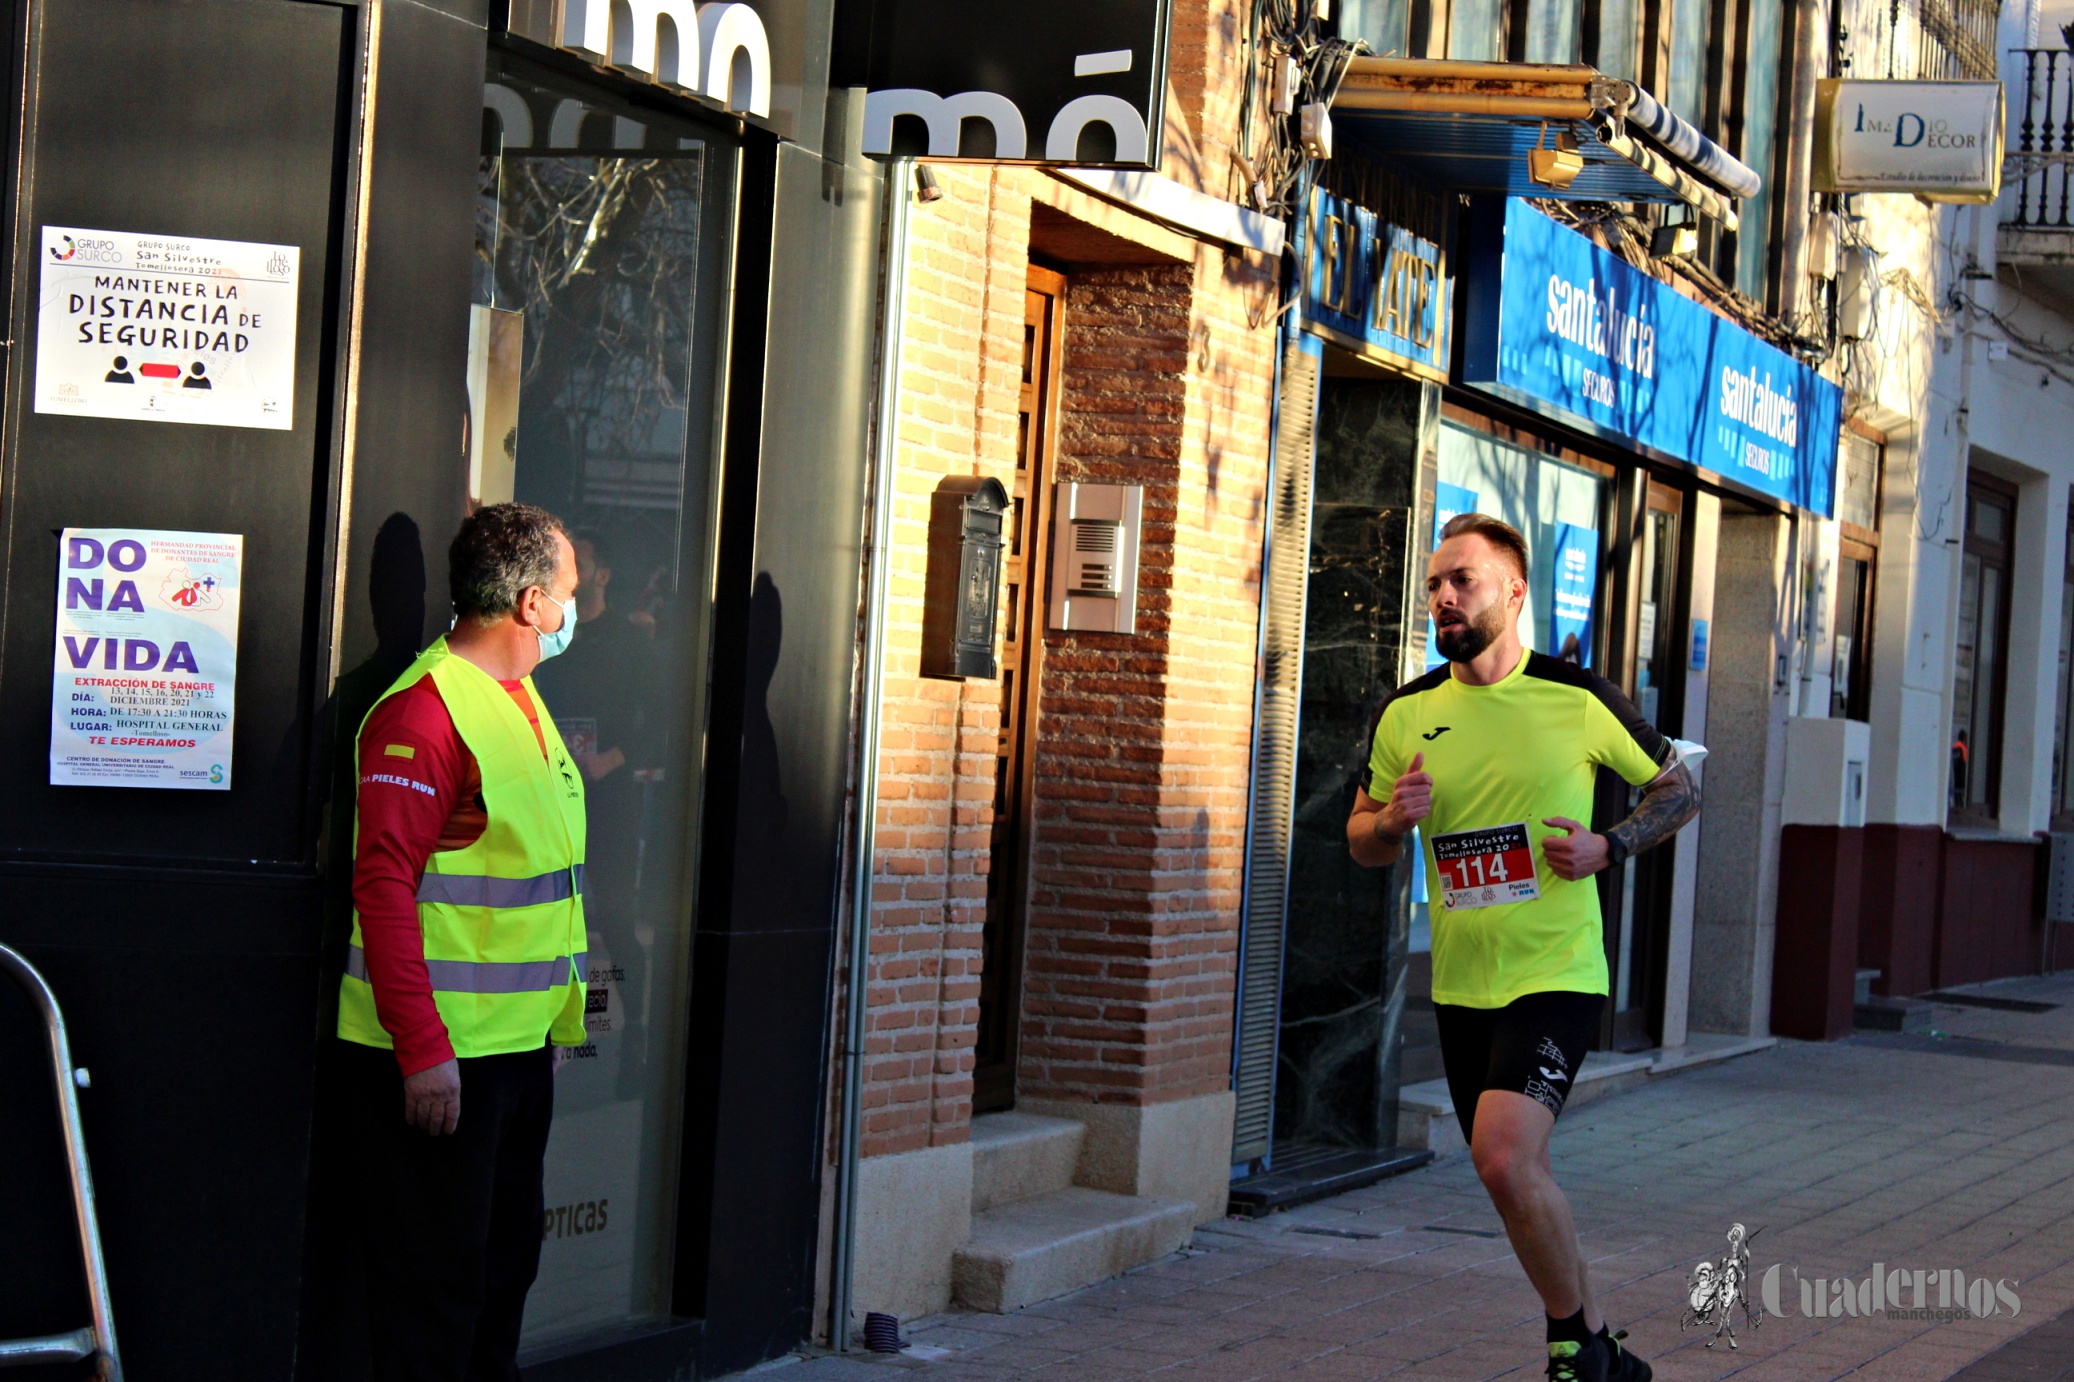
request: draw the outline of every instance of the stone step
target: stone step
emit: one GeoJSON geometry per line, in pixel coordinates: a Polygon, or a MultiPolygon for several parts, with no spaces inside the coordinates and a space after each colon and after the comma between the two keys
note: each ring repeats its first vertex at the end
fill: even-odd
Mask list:
{"type": "Polygon", "coordinates": [[[958,1302],[973,1309],[1004,1314],[1126,1272],[1178,1250],[1189,1240],[1197,1212],[1189,1201],[1120,1195],[1076,1186],[1003,1205],[973,1216],[971,1239],[953,1256],[953,1292],[958,1302]]]}
{"type": "Polygon", "coordinates": [[[1085,1136],[1085,1125],[1076,1120],[1005,1111],[976,1117],[969,1124],[973,1156],[972,1212],[976,1215],[1001,1206],[1066,1189],[1073,1184],[1085,1136]]]}
{"type": "Polygon", "coordinates": [[[1872,999],[1871,984],[1880,977],[1882,971],[1877,968],[1860,968],[1855,971],[1854,998],[1856,1004],[1866,1004],[1872,999]]]}
{"type": "Polygon", "coordinates": [[[1910,997],[1889,997],[1873,995],[1856,1003],[1854,1009],[1854,1027],[1863,1030],[1906,1032],[1928,1031],[1934,1025],[1935,1003],[1910,997]]]}
{"type": "MultiPolygon", "coordinates": [[[[1652,1049],[1634,1053],[1593,1051],[1587,1054],[1565,1106],[1566,1110],[1643,1083],[1651,1079],[1776,1046],[1777,1038],[1693,1032],[1684,1047],[1652,1049]]],[[[1424,1148],[1437,1156],[1466,1149],[1445,1079],[1403,1086],[1401,1090],[1397,1143],[1400,1148],[1424,1148]]]]}

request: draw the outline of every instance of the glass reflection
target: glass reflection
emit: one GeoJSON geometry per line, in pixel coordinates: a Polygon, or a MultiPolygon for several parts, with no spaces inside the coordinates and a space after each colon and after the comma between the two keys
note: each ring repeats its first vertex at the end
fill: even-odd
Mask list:
{"type": "Polygon", "coordinates": [[[710,425],[714,287],[700,276],[709,224],[720,214],[707,142],[692,125],[599,108],[545,76],[509,65],[490,74],[478,210],[475,302],[471,308],[468,434],[470,506],[514,498],[551,509],[569,523],[579,562],[578,621],[570,649],[535,673],[542,699],[587,775],[588,1040],[558,1075],[541,1272],[528,1306],[527,1343],[664,1313],[668,1294],[689,926],[689,849],[696,798],[695,711],[705,630],[704,579],[713,470],[710,425]]]}

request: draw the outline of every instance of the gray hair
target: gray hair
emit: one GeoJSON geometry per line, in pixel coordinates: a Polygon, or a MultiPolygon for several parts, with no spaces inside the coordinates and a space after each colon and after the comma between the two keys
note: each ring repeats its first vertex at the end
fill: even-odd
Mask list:
{"type": "Polygon", "coordinates": [[[482,508],[464,520],[449,549],[449,579],[456,619],[472,619],[485,626],[513,612],[525,590],[536,586],[551,592],[561,561],[555,537],[566,533],[561,520],[544,509],[520,503],[499,503],[482,508]]]}

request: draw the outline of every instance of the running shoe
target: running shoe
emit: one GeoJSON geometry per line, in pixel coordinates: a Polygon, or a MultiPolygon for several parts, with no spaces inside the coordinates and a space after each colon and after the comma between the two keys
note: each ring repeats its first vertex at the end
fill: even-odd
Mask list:
{"type": "Polygon", "coordinates": [[[1610,1382],[1608,1341],[1596,1336],[1582,1344],[1572,1341],[1550,1341],[1547,1346],[1549,1358],[1546,1375],[1552,1382],[1610,1382]]]}
{"type": "Polygon", "coordinates": [[[1621,1343],[1628,1337],[1628,1331],[1624,1330],[1601,1337],[1611,1347],[1611,1359],[1607,1372],[1608,1382],[1651,1382],[1654,1371],[1648,1362],[1637,1357],[1621,1343]]]}

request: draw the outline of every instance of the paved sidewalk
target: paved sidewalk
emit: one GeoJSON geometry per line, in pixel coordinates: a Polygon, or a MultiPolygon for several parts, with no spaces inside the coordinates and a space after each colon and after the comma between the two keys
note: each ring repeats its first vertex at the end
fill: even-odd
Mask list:
{"type": "MultiPolygon", "coordinates": [[[[2065,1005],[2044,1014],[1941,1006],[1938,1037],[1862,1036],[1830,1045],[1792,1043],[1584,1105],[1562,1119],[1552,1144],[1604,1309],[1664,1381],[1819,1382],[1840,1376],[1877,1382],[2047,1382],[2074,1374],[2074,976],[1999,982],[1969,992],[2065,1005]],[[1931,1300],[1940,1268],[2012,1282],[2022,1311],[1984,1319],[1804,1318],[1795,1276],[1867,1280],[1874,1264],[1928,1271],[1931,1300]],[[1679,1329],[1688,1272],[1701,1258],[1719,1256],[1731,1221],[1750,1226],[1755,1272],[1781,1262],[1783,1316],[1737,1322],[1740,1348],[1704,1347],[1700,1331],[1679,1329]]],[[[1224,1220],[1198,1229],[1190,1249],[1115,1280],[1005,1317],[957,1312],[913,1324],[914,1342],[951,1352],[939,1362],[821,1357],[781,1366],[786,1382],[850,1382],[903,1364],[942,1382],[1114,1382],[1145,1377],[1187,1382],[1527,1379],[1543,1372],[1542,1314],[1464,1153],[1415,1173],[1262,1221],[1224,1220]]]]}

